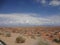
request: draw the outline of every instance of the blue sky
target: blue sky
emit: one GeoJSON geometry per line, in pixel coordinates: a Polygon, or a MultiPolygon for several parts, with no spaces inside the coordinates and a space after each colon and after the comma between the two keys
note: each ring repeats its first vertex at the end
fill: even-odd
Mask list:
{"type": "Polygon", "coordinates": [[[17,25],[21,24],[19,25],[23,24],[24,26],[24,24],[29,25],[59,25],[60,23],[60,19],[59,21],[60,17],[60,0],[0,0],[0,25],[13,25],[11,24],[16,25],[17,25]],[[7,22],[8,22],[8,23],[7,24],[7,22]]]}
{"type": "MultiPolygon", "coordinates": [[[[1,3],[0,8],[1,6],[0,13],[35,13],[44,15],[44,14],[48,15],[57,14],[60,12],[60,8],[59,10],[60,6],[56,6],[50,5],[48,4],[49,0],[48,1],[46,0],[46,3],[44,4],[43,5],[42,0],[40,0],[38,3],[38,0],[2,0],[5,2],[1,3]]],[[[50,2],[51,2],[51,1],[50,0],[50,2]]]]}

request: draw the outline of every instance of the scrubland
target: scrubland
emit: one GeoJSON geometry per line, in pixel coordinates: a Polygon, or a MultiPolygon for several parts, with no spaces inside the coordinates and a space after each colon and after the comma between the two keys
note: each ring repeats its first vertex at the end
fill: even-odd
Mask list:
{"type": "Polygon", "coordinates": [[[39,27],[0,27],[0,40],[4,41],[7,45],[60,45],[60,27],[41,27],[37,26],[39,27]]]}

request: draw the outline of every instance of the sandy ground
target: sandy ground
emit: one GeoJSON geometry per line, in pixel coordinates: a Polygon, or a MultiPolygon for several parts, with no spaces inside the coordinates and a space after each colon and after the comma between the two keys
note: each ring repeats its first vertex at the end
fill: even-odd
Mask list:
{"type": "MultiPolygon", "coordinates": [[[[12,33],[12,36],[11,37],[7,37],[0,35],[0,39],[4,41],[7,45],[37,45],[36,42],[37,44],[37,39],[32,39],[28,37],[26,37],[26,42],[21,44],[19,43],[17,43],[15,42],[16,38],[17,37],[21,34],[16,33],[12,33]]],[[[58,45],[56,43],[50,42],[51,45],[58,45]]]]}
{"type": "Polygon", "coordinates": [[[10,37],[0,36],[0,39],[4,41],[7,45],[35,45],[36,40],[32,39],[28,37],[26,37],[26,42],[21,44],[20,43],[16,43],[15,41],[17,36],[18,38],[19,34],[18,33],[16,34],[17,33],[12,33],[12,36],[10,37]]]}

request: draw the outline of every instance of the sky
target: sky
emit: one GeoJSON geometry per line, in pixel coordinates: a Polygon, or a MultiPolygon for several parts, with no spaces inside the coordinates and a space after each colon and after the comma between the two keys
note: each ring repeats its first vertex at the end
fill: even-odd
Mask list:
{"type": "Polygon", "coordinates": [[[58,26],[59,25],[60,27],[60,0],[0,0],[0,26],[20,26],[33,25],[47,25],[58,26]]]}

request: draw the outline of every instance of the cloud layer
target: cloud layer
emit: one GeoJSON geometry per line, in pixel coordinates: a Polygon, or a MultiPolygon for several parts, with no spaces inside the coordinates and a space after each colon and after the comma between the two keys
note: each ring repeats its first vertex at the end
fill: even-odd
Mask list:
{"type": "Polygon", "coordinates": [[[52,0],[49,4],[49,5],[54,6],[60,6],[60,1],[58,0],[52,0]]]}
{"type": "Polygon", "coordinates": [[[32,14],[0,14],[0,25],[12,25],[10,26],[14,25],[17,26],[15,25],[19,26],[20,24],[23,25],[49,25],[56,24],[60,24],[60,19],[59,21],[60,17],[60,16],[54,16],[45,18],[39,17],[32,16],[34,15],[38,15],[36,14],[34,14],[30,15],[32,14]]]}
{"type": "Polygon", "coordinates": [[[49,6],[60,6],[60,0],[50,0],[52,1],[46,0],[36,0],[38,3],[47,4],[47,2],[49,6]],[[49,1],[50,2],[48,2],[48,1],[49,1]]]}

